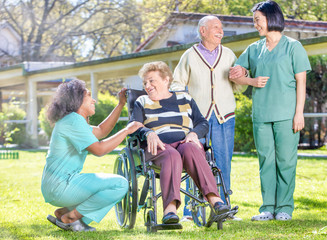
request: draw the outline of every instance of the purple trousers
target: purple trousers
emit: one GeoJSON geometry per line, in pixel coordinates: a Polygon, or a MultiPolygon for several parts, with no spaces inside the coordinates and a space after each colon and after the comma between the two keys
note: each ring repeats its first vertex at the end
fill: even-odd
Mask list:
{"type": "Polygon", "coordinates": [[[157,155],[153,155],[145,149],[145,157],[147,161],[152,161],[157,166],[161,168],[160,175],[160,180],[163,202],[163,208],[165,209],[172,201],[176,200],[177,208],[181,205],[180,194],[180,187],[183,168],[191,177],[204,196],[210,193],[212,193],[219,197],[220,197],[218,192],[215,178],[206,160],[203,148],[199,148],[195,143],[190,142],[181,144],[179,141],[171,144],[165,144],[165,151],[158,148],[157,155]]]}

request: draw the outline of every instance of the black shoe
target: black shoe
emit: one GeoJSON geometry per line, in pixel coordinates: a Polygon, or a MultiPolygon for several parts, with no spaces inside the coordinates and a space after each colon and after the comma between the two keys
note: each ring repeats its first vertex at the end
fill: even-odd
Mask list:
{"type": "Polygon", "coordinates": [[[162,221],[163,224],[174,224],[179,222],[179,218],[174,212],[171,212],[167,213],[167,214],[163,216],[162,221]]]}
{"type": "Polygon", "coordinates": [[[219,215],[220,215],[229,211],[230,210],[228,206],[221,202],[216,202],[214,205],[214,209],[216,214],[219,215]]]}

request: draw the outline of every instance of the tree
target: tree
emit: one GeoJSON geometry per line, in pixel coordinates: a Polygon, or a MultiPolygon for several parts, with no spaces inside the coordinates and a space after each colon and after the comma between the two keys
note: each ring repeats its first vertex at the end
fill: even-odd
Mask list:
{"type": "MultiPolygon", "coordinates": [[[[45,0],[41,1],[31,0],[3,0],[0,4],[0,11],[1,19],[8,23],[20,37],[20,56],[11,56],[16,62],[29,61],[40,61],[67,60],[72,61],[88,59],[88,60],[116,55],[120,55],[130,51],[140,40],[140,31],[137,30],[137,26],[140,21],[139,12],[134,9],[135,0],[113,0],[109,1],[103,0],[45,0]]],[[[9,55],[4,50],[1,55],[9,55]]]]}

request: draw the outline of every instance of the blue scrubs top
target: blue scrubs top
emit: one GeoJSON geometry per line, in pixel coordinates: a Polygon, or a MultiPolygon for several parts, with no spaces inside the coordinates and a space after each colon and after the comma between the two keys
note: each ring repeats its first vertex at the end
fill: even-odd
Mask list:
{"type": "Polygon", "coordinates": [[[84,163],[88,152],[86,148],[92,144],[98,141],[98,140],[92,132],[92,128],[83,117],[75,112],[72,112],[56,122],[55,126],[53,130],[50,142],[50,146],[46,160],[46,164],[43,172],[41,189],[46,202],[50,202],[58,199],[65,188],[69,184],[69,180],[76,174],[79,174],[83,168],[84,163]]]}
{"type": "Polygon", "coordinates": [[[310,63],[306,52],[300,42],[296,40],[283,35],[275,48],[271,51],[268,50],[266,46],[266,37],[250,45],[241,55],[237,60],[235,65],[239,65],[251,71],[251,77],[255,78],[259,76],[266,76],[270,77],[265,87],[263,88],[259,88],[253,87],[253,100],[252,111],[253,122],[270,122],[293,119],[296,107],[296,83],[295,74],[302,72],[311,70],[310,63]]]}

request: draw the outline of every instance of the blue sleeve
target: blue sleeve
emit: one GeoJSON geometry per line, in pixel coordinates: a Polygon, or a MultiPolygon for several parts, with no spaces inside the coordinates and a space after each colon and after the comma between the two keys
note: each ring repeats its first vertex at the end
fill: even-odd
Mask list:
{"type": "Polygon", "coordinates": [[[193,123],[193,128],[191,131],[191,132],[195,132],[198,136],[199,139],[205,137],[209,130],[209,126],[208,121],[204,118],[199,109],[197,105],[194,100],[194,99],[191,100],[192,116],[191,116],[193,123]]]}
{"type": "Polygon", "coordinates": [[[77,116],[74,120],[72,124],[67,127],[65,133],[67,137],[71,143],[79,153],[82,153],[82,151],[92,144],[98,141],[98,140],[92,132],[92,128],[86,121],[82,116],[77,116]]]}

